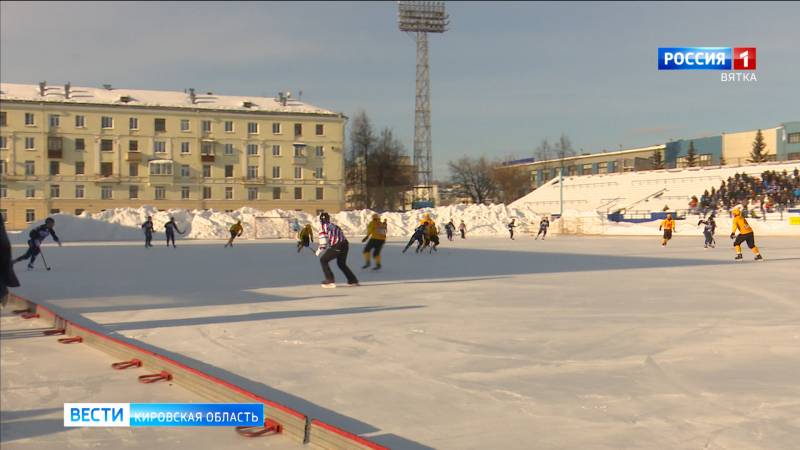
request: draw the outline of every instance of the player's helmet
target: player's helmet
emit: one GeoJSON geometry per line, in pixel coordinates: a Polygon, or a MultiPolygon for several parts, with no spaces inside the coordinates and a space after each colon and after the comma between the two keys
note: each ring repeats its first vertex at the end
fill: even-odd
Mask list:
{"type": "Polygon", "coordinates": [[[54,224],[54,219],[50,217],[49,217],[45,219],[45,223],[48,224],[54,224]]]}
{"type": "Polygon", "coordinates": [[[379,214],[376,213],[372,215],[372,219],[376,219],[376,220],[380,218],[379,214]]]}
{"type": "Polygon", "coordinates": [[[322,212],[319,217],[320,223],[329,223],[330,221],[330,217],[328,213],[326,212],[322,212]]]}
{"type": "Polygon", "coordinates": [[[666,217],[667,219],[671,219],[672,217],[671,213],[668,213],[666,217]]]}

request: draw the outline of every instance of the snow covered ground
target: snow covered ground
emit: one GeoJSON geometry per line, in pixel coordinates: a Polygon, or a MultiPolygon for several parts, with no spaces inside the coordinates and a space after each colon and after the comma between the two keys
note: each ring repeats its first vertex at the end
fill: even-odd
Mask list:
{"type": "Polygon", "coordinates": [[[143,249],[141,242],[45,247],[51,270],[27,272],[17,264],[23,286],[18,293],[44,303],[78,322],[90,321],[303,412],[395,448],[612,449],[626,448],[713,449],[796,449],[800,429],[800,301],[797,281],[800,240],[794,237],[757,237],[767,262],[755,262],[745,248],[745,260],[737,263],[724,232],[717,236],[720,247],[703,251],[701,234],[674,240],[662,249],[658,237],[557,237],[549,240],[481,238],[444,242],[438,254],[402,254],[399,240],[386,245],[382,272],[361,271],[360,244],[352,243],[350,260],[364,286],[323,291],[318,259],[310,253],[297,254],[291,241],[257,241],[225,250],[221,241],[178,242],[178,249],[143,249]]]}

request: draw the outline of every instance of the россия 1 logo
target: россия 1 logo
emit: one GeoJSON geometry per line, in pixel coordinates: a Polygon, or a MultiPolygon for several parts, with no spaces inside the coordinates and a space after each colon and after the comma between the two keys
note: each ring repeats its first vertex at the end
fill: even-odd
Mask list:
{"type": "Polygon", "coordinates": [[[755,71],[757,67],[756,47],[668,47],[658,49],[658,71],[687,70],[705,70],[724,71],[721,75],[721,81],[757,81],[755,71]]]}

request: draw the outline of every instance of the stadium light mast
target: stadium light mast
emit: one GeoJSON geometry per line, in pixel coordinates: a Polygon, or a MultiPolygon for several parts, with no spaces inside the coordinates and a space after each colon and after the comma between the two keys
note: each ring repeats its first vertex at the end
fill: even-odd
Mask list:
{"type": "Polygon", "coordinates": [[[425,199],[432,200],[432,150],[429,64],[428,39],[427,33],[444,33],[449,23],[449,17],[445,10],[445,1],[398,1],[398,22],[400,31],[414,34],[416,41],[416,98],[415,107],[414,148],[413,160],[415,168],[416,185],[414,189],[414,196],[416,201],[418,192],[422,190],[425,199]]]}

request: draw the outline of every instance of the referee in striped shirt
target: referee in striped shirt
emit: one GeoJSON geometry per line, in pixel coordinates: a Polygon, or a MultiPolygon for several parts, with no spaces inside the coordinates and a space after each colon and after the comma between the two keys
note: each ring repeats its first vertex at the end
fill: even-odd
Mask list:
{"type": "Polygon", "coordinates": [[[320,260],[325,279],[322,283],[322,287],[335,287],[334,280],[334,276],[329,266],[331,260],[336,259],[337,265],[341,271],[346,275],[348,286],[359,286],[358,280],[346,263],[349,248],[349,244],[342,230],[336,225],[331,223],[329,214],[326,212],[322,212],[319,218],[321,225],[321,230],[319,234],[319,239],[320,245],[317,251],[317,256],[321,255],[320,260]]]}

